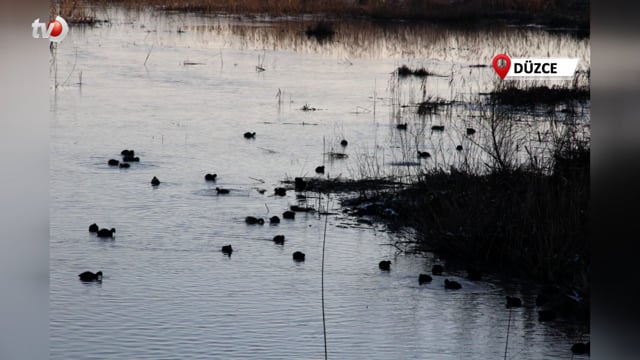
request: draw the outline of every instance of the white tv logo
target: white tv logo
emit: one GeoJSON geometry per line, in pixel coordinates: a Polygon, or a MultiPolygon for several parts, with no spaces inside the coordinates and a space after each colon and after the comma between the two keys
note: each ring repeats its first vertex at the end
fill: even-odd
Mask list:
{"type": "Polygon", "coordinates": [[[57,15],[56,19],[51,21],[47,24],[41,23],[39,18],[35,20],[32,24],[32,34],[33,38],[47,38],[53,42],[59,42],[63,40],[67,33],[69,29],[68,25],[65,20],[61,17],[57,15]]]}

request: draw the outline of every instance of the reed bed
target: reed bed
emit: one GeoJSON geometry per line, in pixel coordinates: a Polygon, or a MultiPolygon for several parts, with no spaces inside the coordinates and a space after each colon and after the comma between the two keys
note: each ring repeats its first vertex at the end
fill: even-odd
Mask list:
{"type": "Polygon", "coordinates": [[[69,24],[76,25],[95,25],[102,22],[106,22],[106,20],[99,20],[96,14],[96,6],[90,4],[84,0],[64,0],[60,1],[50,1],[50,15],[52,19],[58,15],[63,17],[69,24]]]}
{"type": "Polygon", "coordinates": [[[490,93],[491,99],[496,102],[504,105],[523,106],[552,105],[558,105],[564,103],[570,103],[575,101],[582,102],[586,101],[590,99],[590,90],[586,87],[574,87],[552,86],[541,85],[527,88],[521,88],[514,86],[504,86],[490,93]]]}
{"type": "Polygon", "coordinates": [[[555,24],[575,24],[588,29],[589,17],[589,2],[585,0],[575,0],[563,2],[552,0],[521,1],[517,0],[469,0],[465,1],[423,0],[386,1],[382,0],[328,0],[316,1],[294,0],[175,0],[171,1],[151,0],[117,0],[113,1],[97,0],[63,0],[58,3],[73,7],[75,11],[90,4],[115,4],[131,8],[152,7],[168,11],[219,13],[246,15],[263,14],[273,16],[292,16],[313,14],[340,17],[364,17],[379,20],[403,19],[408,20],[424,20],[473,23],[490,21],[499,18],[509,19],[521,22],[532,22],[555,24]]]}
{"type": "MultiPolygon", "coordinates": [[[[590,256],[588,244],[590,185],[590,130],[582,116],[588,112],[589,87],[577,87],[570,83],[547,88],[535,83],[529,86],[507,87],[497,84],[494,93],[516,92],[527,98],[526,105],[541,106],[575,103],[576,113],[562,115],[554,109],[540,113],[523,112],[511,103],[493,98],[479,97],[471,100],[474,109],[463,117],[473,119],[463,128],[454,128],[450,104],[440,106],[439,120],[450,138],[459,139],[460,149],[450,148],[450,142],[439,142],[443,135],[429,136],[433,123],[423,123],[415,111],[395,113],[400,107],[390,109],[392,122],[408,123],[408,130],[396,130],[399,148],[397,156],[377,153],[382,149],[374,146],[371,154],[357,154],[352,177],[357,180],[317,179],[307,190],[322,192],[350,192],[353,196],[344,196],[343,204],[356,216],[370,216],[385,222],[393,229],[413,229],[418,235],[417,240],[405,244],[407,252],[420,251],[432,252],[450,261],[473,265],[483,270],[528,279],[558,289],[558,293],[578,294],[584,301],[572,303],[562,309],[565,316],[583,320],[588,317],[589,302],[590,256]],[[418,159],[417,151],[426,147],[432,155],[425,159],[418,159]],[[398,167],[389,167],[389,159],[397,160],[398,167]],[[552,102],[549,95],[557,97],[552,102]]],[[[425,97],[421,103],[438,105],[442,100],[425,97]]],[[[401,104],[403,99],[398,98],[393,101],[401,104]]]]}

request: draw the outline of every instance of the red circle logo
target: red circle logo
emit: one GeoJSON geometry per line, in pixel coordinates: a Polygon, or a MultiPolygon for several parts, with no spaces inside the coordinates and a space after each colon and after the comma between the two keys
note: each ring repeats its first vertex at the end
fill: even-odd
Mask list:
{"type": "Polygon", "coordinates": [[[47,25],[47,29],[48,29],[52,26],[54,27],[51,29],[50,36],[55,37],[59,36],[62,32],[63,28],[62,24],[58,21],[56,20],[51,20],[47,25]]]}

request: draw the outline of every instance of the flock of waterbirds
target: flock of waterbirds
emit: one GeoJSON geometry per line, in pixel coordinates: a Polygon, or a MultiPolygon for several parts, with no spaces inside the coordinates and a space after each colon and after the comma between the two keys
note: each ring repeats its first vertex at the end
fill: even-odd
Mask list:
{"type": "MultiPolygon", "coordinates": [[[[110,159],[106,163],[111,167],[130,168],[132,162],[140,162],[140,158],[135,155],[135,150],[131,149],[126,149],[121,151],[122,160],[110,159]]],[[[89,232],[94,234],[100,238],[109,238],[113,239],[117,229],[99,228],[98,224],[94,223],[89,226],[89,232]]],[[[103,278],[102,270],[95,273],[90,271],[86,271],[78,275],[80,280],[84,282],[101,282],[103,278]]],[[[295,220],[295,209],[302,211],[307,210],[293,205],[291,210],[284,211],[282,215],[283,219],[295,220]]],[[[262,225],[266,222],[264,219],[251,216],[247,216],[244,221],[249,225],[253,225],[257,224],[262,225]]],[[[292,255],[293,260],[297,262],[301,262],[305,261],[305,254],[299,251],[295,251],[292,255]]],[[[233,252],[233,246],[230,244],[221,247],[222,253],[230,257],[233,252]]],[[[285,239],[285,235],[277,235],[273,237],[273,242],[278,245],[284,245],[285,239]]],[[[204,177],[205,181],[210,182],[216,182],[218,175],[215,173],[207,173],[204,177]]],[[[287,189],[282,187],[278,187],[274,189],[275,196],[286,196],[287,189]]],[[[217,195],[230,194],[230,190],[218,187],[215,188],[217,195]]],[[[154,187],[160,186],[161,182],[155,175],[149,183],[154,187]]],[[[245,132],[243,135],[245,139],[255,139],[256,132],[245,132]]],[[[269,220],[270,224],[276,224],[280,223],[280,217],[276,216],[272,216],[269,220]]],[[[324,166],[320,166],[316,168],[316,173],[324,173],[324,166]]],[[[341,146],[346,147],[348,143],[347,140],[341,140],[341,146]]],[[[264,191],[259,192],[264,193],[264,191]]]]}
{"type": "MultiPolygon", "coordinates": [[[[419,159],[427,159],[431,157],[430,153],[426,151],[422,151],[418,150],[417,155],[419,159]]],[[[441,132],[445,129],[444,125],[434,125],[430,128],[432,132],[441,132]]],[[[395,125],[397,130],[407,130],[409,124],[405,123],[395,125]]],[[[472,128],[466,128],[466,135],[471,136],[475,134],[476,130],[472,128]]],[[[463,145],[457,145],[455,149],[459,152],[463,150],[463,145]]],[[[342,140],[345,141],[347,140],[342,140]]]]}
{"type": "MultiPolygon", "coordinates": [[[[140,162],[140,158],[136,156],[134,150],[125,149],[121,151],[122,160],[109,159],[107,163],[110,167],[130,168],[130,163],[140,162]]],[[[418,277],[419,285],[428,284],[433,281],[433,276],[442,276],[444,271],[444,266],[436,263],[432,268],[431,275],[422,273],[418,277]]],[[[94,223],[89,226],[89,232],[100,238],[114,238],[116,228],[99,228],[98,224],[94,223]]],[[[86,271],[78,275],[80,280],[84,282],[101,282],[103,278],[103,271],[94,272],[86,271]]],[[[590,354],[590,342],[574,344],[571,349],[574,354],[590,354]]],[[[538,315],[538,321],[550,321],[555,320],[556,316],[555,312],[550,310],[539,310],[538,315]]],[[[282,214],[283,219],[295,220],[295,210],[308,212],[308,208],[293,206],[282,214]]],[[[516,297],[506,296],[506,308],[510,309],[524,306],[522,300],[516,297]]],[[[467,268],[467,279],[473,281],[479,281],[483,278],[481,271],[475,268],[467,268]]],[[[443,284],[445,290],[458,290],[463,287],[459,282],[445,278],[443,284]]],[[[251,216],[245,217],[245,223],[249,225],[262,225],[266,223],[264,219],[251,216]]],[[[381,271],[391,271],[391,260],[381,260],[378,265],[381,271]]],[[[294,251],[292,257],[295,262],[305,262],[306,255],[299,251],[294,251]]],[[[232,245],[228,244],[221,247],[221,252],[231,258],[233,251],[232,245]]],[[[277,245],[285,245],[285,235],[275,235],[272,242],[277,245]]],[[[287,188],[277,187],[273,190],[275,196],[286,196],[287,188]]],[[[218,175],[214,173],[206,173],[204,179],[208,182],[216,182],[218,175]]],[[[543,295],[539,295],[536,299],[536,306],[543,306],[546,301],[543,295]]],[[[231,190],[217,187],[215,192],[219,195],[229,194],[231,190]]],[[[431,158],[431,153],[424,151],[418,151],[418,158],[431,158]]],[[[243,135],[245,139],[255,139],[256,132],[245,132],[243,135]]],[[[281,219],[277,216],[272,216],[269,220],[269,224],[279,224],[281,219]]],[[[161,182],[155,175],[150,182],[153,187],[159,186],[161,182]]],[[[326,168],[322,165],[315,168],[316,174],[324,174],[326,168]]],[[[445,126],[439,125],[434,125],[431,131],[443,131],[445,126]]],[[[396,124],[396,130],[407,130],[407,124],[396,124]]],[[[476,133],[475,129],[467,128],[466,132],[469,136],[476,133]]],[[[339,143],[343,147],[348,146],[348,141],[344,139],[339,143]]],[[[296,177],[296,189],[298,184],[302,179],[296,177]]],[[[459,145],[455,149],[461,151],[463,146],[459,145]]]]}

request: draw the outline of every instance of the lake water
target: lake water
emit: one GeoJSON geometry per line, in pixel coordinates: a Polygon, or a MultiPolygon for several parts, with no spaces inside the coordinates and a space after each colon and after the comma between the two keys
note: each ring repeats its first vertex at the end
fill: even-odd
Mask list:
{"type": "MultiPolygon", "coordinates": [[[[296,201],[293,190],[284,198],[271,195],[282,179],[314,175],[315,166],[326,164],[327,176],[355,177],[403,171],[389,164],[407,159],[414,148],[441,152],[441,163],[455,163],[460,155],[447,150],[464,140],[458,131],[468,125],[469,100],[496,85],[493,69],[468,67],[489,62],[494,54],[506,50],[520,56],[580,57],[583,68],[589,68],[589,39],[533,28],[504,28],[473,32],[430,25],[339,23],[334,41],[321,43],[304,35],[305,24],[295,19],[271,21],[125,11],[113,7],[100,14],[110,22],[97,27],[73,28],[57,50],[52,76],[50,260],[50,326],[52,359],[306,359],[324,357],[320,283],[324,216],[299,213],[294,221],[284,220],[279,225],[247,226],[244,217],[279,215],[296,201]],[[402,105],[420,101],[423,89],[428,95],[467,104],[464,111],[452,110],[449,114],[419,117],[402,105]],[[444,76],[400,82],[390,74],[401,64],[424,67],[444,76]],[[106,161],[131,147],[142,160],[127,169],[109,168],[106,161]],[[118,229],[113,240],[101,240],[87,232],[88,224],[118,229]],[[103,283],[80,283],[76,275],[86,270],[105,272],[103,283]],[[330,162],[322,153],[343,150],[350,158],[330,162]],[[424,130],[446,121],[447,130],[440,134],[424,130]],[[293,251],[306,252],[305,263],[292,262],[293,251]],[[278,233],[286,236],[285,246],[275,245],[270,239],[278,233]],[[217,183],[205,183],[203,176],[207,172],[218,173],[217,183]],[[226,258],[219,248],[232,243],[234,254],[226,258]],[[404,135],[394,128],[398,122],[410,123],[404,135]],[[231,189],[230,195],[216,195],[215,186],[231,189]],[[242,138],[244,131],[256,131],[255,141],[242,138]],[[163,182],[155,189],[148,183],[154,175],[163,182]],[[345,150],[338,145],[342,137],[350,141],[345,150]],[[306,103],[317,111],[300,111],[306,103]]],[[[533,289],[492,276],[478,283],[464,280],[464,273],[451,269],[428,285],[418,286],[418,273],[429,271],[438,258],[399,254],[389,245],[398,238],[380,226],[359,225],[352,217],[333,215],[328,217],[325,269],[325,293],[328,354],[334,359],[503,359],[509,325],[508,359],[572,358],[570,345],[588,339],[588,329],[561,321],[538,323],[533,289]],[[526,306],[510,312],[504,307],[504,295],[522,296],[526,306]],[[462,291],[444,291],[444,277],[462,282],[462,291]],[[392,272],[380,272],[378,261],[392,260],[392,272]]],[[[332,197],[328,206],[339,213],[338,198],[332,197]]]]}

